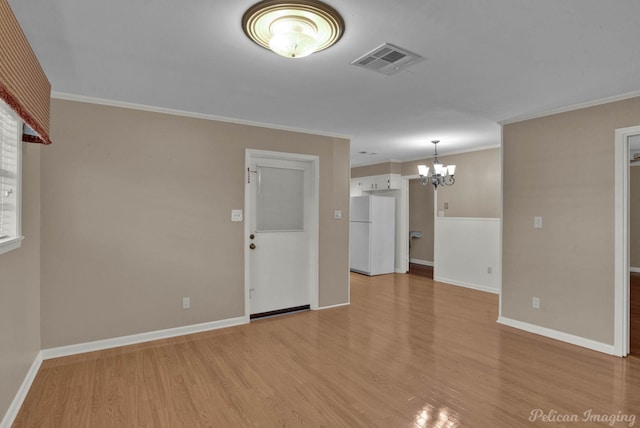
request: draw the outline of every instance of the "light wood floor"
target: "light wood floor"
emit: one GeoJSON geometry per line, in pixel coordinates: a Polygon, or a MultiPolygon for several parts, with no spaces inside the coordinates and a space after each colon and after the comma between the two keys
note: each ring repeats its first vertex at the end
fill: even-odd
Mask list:
{"type": "Polygon", "coordinates": [[[351,306],[294,314],[255,321],[248,325],[87,354],[44,361],[13,427],[396,427],[547,427],[608,426],[608,422],[572,423],[529,421],[533,409],[540,409],[547,414],[583,416],[590,409],[592,415],[634,415],[640,424],[640,358],[617,358],[497,325],[498,296],[439,283],[423,277],[397,274],[369,277],[352,273],[351,306]]]}

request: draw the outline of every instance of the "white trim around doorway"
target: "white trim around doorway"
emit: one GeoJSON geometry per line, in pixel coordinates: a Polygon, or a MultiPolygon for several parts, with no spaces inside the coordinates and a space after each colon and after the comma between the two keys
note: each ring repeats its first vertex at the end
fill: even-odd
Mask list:
{"type": "Polygon", "coordinates": [[[614,149],[615,167],[614,172],[615,176],[614,197],[614,315],[614,354],[623,357],[629,354],[630,313],[629,276],[630,269],[629,252],[629,163],[630,149],[628,140],[630,136],[640,134],[640,126],[615,129],[614,149]]]}
{"type": "Polygon", "coordinates": [[[309,286],[310,306],[311,311],[319,309],[319,180],[319,157],[315,155],[310,155],[253,149],[245,149],[245,194],[244,245],[245,249],[244,254],[245,259],[244,268],[244,282],[245,304],[244,316],[246,323],[250,322],[250,294],[249,290],[251,284],[249,261],[250,229],[250,225],[246,218],[247,210],[251,205],[250,197],[249,184],[246,175],[250,168],[251,163],[254,158],[267,158],[294,161],[310,162],[312,165],[313,187],[313,198],[310,222],[312,260],[309,275],[310,282],[309,286]]]}

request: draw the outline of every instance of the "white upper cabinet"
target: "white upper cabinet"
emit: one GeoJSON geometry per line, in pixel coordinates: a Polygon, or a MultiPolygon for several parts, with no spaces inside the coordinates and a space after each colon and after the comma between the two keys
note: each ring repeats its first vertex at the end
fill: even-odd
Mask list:
{"type": "Polygon", "coordinates": [[[357,178],[351,178],[350,192],[350,196],[362,196],[363,194],[363,177],[359,177],[357,178]]]}
{"type": "Polygon", "coordinates": [[[381,175],[372,176],[366,177],[362,177],[359,179],[362,183],[362,190],[369,192],[379,190],[400,189],[401,183],[401,178],[400,174],[383,174],[381,175]]]}

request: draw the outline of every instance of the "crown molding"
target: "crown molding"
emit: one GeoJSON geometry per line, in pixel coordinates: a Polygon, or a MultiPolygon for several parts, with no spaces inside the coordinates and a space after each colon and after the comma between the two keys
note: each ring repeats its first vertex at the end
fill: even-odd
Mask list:
{"type": "MultiPolygon", "coordinates": [[[[449,152],[442,153],[438,153],[438,157],[440,158],[449,156],[475,152],[493,149],[498,149],[502,148],[502,144],[494,144],[492,145],[484,146],[467,149],[463,149],[449,152]]],[[[410,159],[403,161],[403,163],[412,162],[430,159],[434,158],[433,154],[429,156],[424,156],[410,159]]]]}
{"type": "Polygon", "coordinates": [[[266,123],[220,116],[167,108],[153,106],[87,96],[73,94],[61,92],[52,91],[51,98],[93,104],[151,112],[185,117],[252,126],[285,131],[302,133],[333,138],[338,138],[351,140],[351,136],[314,130],[284,126],[266,123]]]}
{"type": "Polygon", "coordinates": [[[502,126],[519,122],[567,112],[596,106],[637,97],[640,97],[640,91],[631,92],[619,95],[571,105],[555,109],[552,109],[536,113],[522,115],[498,121],[497,123],[502,126]]]}
{"type": "MultiPolygon", "coordinates": [[[[430,159],[433,159],[433,155],[428,156],[424,156],[402,160],[397,160],[395,159],[387,161],[375,161],[354,165],[351,166],[351,168],[355,168],[375,165],[388,163],[390,162],[403,164],[405,163],[418,161],[430,159]]],[[[448,156],[462,154],[493,149],[499,149],[503,146],[500,144],[494,144],[492,145],[484,146],[442,153],[438,153],[438,157],[446,157],[448,156]]]]}

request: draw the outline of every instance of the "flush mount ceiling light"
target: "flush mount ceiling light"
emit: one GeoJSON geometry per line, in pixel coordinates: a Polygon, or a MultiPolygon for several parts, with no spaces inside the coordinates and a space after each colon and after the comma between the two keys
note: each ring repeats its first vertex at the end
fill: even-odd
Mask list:
{"type": "Polygon", "coordinates": [[[344,21],[336,10],[320,1],[308,0],[277,1],[267,0],[258,3],[249,8],[243,16],[242,23],[243,29],[249,38],[259,45],[287,58],[301,58],[329,47],[337,42],[341,37],[344,31],[344,21]]]}
{"type": "Polygon", "coordinates": [[[425,165],[418,165],[418,168],[421,184],[426,185],[432,184],[436,190],[440,186],[454,185],[455,181],[454,175],[456,167],[455,165],[446,166],[441,164],[438,159],[437,145],[440,140],[433,140],[434,149],[433,172],[429,173],[429,168],[425,165]]]}

